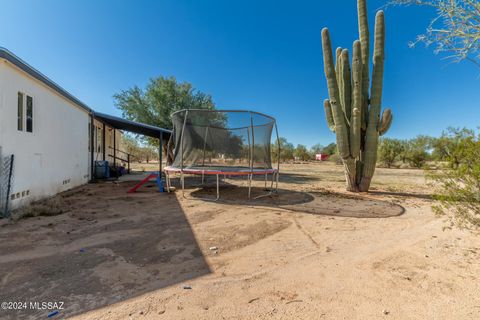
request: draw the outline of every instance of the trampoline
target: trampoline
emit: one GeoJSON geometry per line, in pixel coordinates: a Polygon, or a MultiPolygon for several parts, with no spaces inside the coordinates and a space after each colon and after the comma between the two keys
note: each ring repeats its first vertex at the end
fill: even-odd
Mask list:
{"type": "Polygon", "coordinates": [[[247,177],[248,191],[248,198],[251,198],[252,181],[255,176],[264,176],[266,193],[260,196],[270,195],[278,189],[279,166],[279,158],[274,169],[272,165],[271,154],[272,148],[276,148],[279,156],[280,150],[276,120],[272,117],[261,113],[244,110],[221,110],[188,109],[178,111],[172,114],[173,130],[167,148],[173,151],[169,164],[165,169],[167,189],[170,193],[171,185],[171,175],[179,174],[183,196],[185,196],[185,175],[193,175],[202,176],[202,185],[205,180],[205,176],[216,176],[216,196],[215,201],[220,198],[220,179],[229,177],[242,176],[247,177]],[[271,144],[271,137],[274,129],[278,140],[275,144],[271,144]],[[269,180],[270,187],[266,188],[269,180]]]}

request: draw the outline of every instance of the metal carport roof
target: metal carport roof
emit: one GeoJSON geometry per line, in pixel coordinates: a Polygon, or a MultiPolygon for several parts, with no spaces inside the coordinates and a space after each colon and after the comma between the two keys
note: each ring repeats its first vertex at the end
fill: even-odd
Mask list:
{"type": "Polygon", "coordinates": [[[171,134],[171,130],[161,128],[150,125],[132,121],[117,117],[97,112],[93,112],[94,118],[98,120],[107,124],[113,128],[130,132],[147,136],[155,138],[160,138],[161,135],[165,139],[169,138],[171,134]]]}

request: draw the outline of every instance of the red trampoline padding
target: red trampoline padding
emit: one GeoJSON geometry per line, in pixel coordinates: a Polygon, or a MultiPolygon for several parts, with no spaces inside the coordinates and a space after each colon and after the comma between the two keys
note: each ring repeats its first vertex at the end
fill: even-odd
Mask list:
{"type": "Polygon", "coordinates": [[[177,173],[205,175],[233,175],[237,176],[248,175],[252,174],[255,175],[260,175],[277,173],[279,171],[276,169],[271,169],[253,168],[253,169],[242,167],[192,167],[180,169],[176,167],[168,166],[163,169],[169,173],[177,173]]]}

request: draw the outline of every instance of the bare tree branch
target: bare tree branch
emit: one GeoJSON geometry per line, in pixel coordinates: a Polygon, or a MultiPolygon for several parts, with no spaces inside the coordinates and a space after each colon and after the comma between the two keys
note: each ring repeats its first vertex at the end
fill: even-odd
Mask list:
{"type": "Polygon", "coordinates": [[[409,43],[409,47],[413,47],[419,43],[423,43],[427,46],[435,45],[434,54],[447,53],[454,62],[469,61],[480,68],[480,0],[390,0],[386,6],[402,5],[406,6],[415,5],[431,7],[436,10],[437,16],[430,23],[426,29],[425,33],[420,35],[413,41],[409,43]]]}

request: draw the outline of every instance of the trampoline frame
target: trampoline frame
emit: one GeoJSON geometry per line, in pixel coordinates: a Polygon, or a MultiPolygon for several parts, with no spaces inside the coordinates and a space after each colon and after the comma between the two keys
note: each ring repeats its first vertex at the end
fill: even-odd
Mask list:
{"type": "MultiPolygon", "coordinates": [[[[182,190],[182,196],[186,198],[185,193],[185,175],[189,174],[194,175],[202,175],[202,183],[203,185],[205,175],[216,175],[216,197],[213,201],[219,200],[220,196],[220,176],[223,175],[225,180],[229,176],[247,176],[248,186],[248,198],[251,198],[252,179],[256,175],[265,175],[265,188],[269,193],[255,197],[255,199],[262,197],[271,195],[278,190],[278,186],[280,163],[280,139],[276,119],[263,113],[247,110],[220,110],[198,109],[184,109],[172,113],[171,117],[178,113],[185,112],[180,140],[181,168],[170,166],[164,168],[166,176],[167,191],[170,192],[171,188],[171,174],[180,174],[180,178],[182,190]],[[189,111],[200,112],[227,113],[248,113],[250,116],[250,125],[245,127],[249,129],[248,141],[250,154],[249,167],[233,167],[225,166],[229,171],[218,170],[214,170],[212,166],[189,168],[184,167],[183,159],[183,148],[184,146],[183,139],[189,111]],[[277,140],[277,152],[278,150],[277,168],[254,168],[254,156],[253,152],[255,143],[254,131],[253,114],[261,115],[271,120],[272,122],[258,126],[262,126],[273,123],[277,140]],[[267,188],[268,174],[272,175],[270,190],[267,188]],[[272,187],[275,182],[275,188],[272,187]]],[[[208,130],[209,126],[206,126],[206,135],[204,139],[203,164],[205,163],[205,153],[208,130]]],[[[167,152],[170,150],[171,142],[174,138],[174,134],[172,134],[167,146],[167,152]]],[[[203,199],[206,200],[213,200],[211,199],[203,199]]]]}

